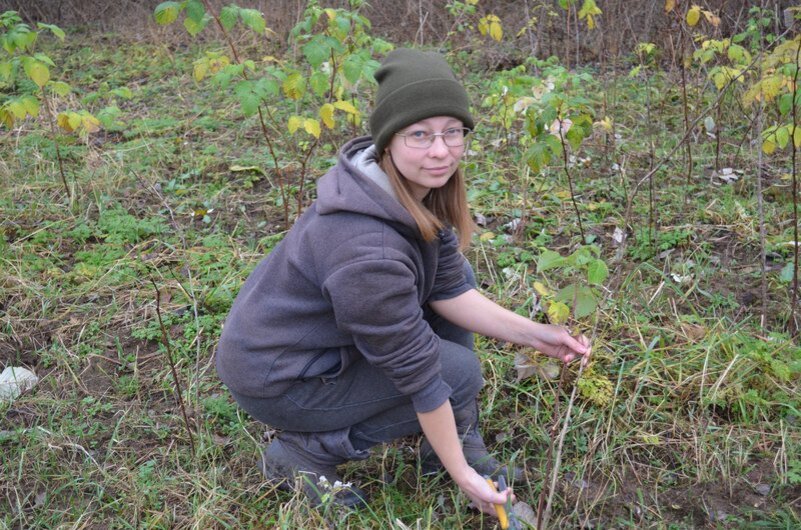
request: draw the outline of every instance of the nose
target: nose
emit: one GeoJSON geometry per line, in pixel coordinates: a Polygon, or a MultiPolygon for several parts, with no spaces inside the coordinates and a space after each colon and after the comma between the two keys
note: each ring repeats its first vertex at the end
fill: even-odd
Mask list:
{"type": "Polygon", "coordinates": [[[432,144],[429,148],[429,154],[434,157],[441,157],[446,156],[449,152],[449,148],[444,141],[444,137],[440,136],[435,136],[432,144]]]}

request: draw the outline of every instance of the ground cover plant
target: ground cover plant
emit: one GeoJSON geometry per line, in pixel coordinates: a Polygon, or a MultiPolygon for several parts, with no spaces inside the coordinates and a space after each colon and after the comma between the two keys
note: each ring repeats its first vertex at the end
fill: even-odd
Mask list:
{"type": "MultiPolygon", "coordinates": [[[[194,1],[160,3],[147,24],[192,37],[149,39],[29,23],[6,12],[0,23],[0,268],[0,368],[23,366],[38,374],[39,384],[12,400],[0,401],[0,528],[496,528],[498,522],[473,511],[445,476],[419,477],[415,437],[378,448],[367,462],[347,467],[345,478],[363,485],[373,499],[367,510],[312,509],[303,498],[265,484],[255,464],[269,431],[238,409],[214,373],[213,352],[226,313],[248,273],[281,239],[294,218],[314,197],[314,180],[333,165],[338,145],[364,129],[374,87],[369,76],[387,50],[406,43],[375,35],[361,1],[331,9],[310,1],[284,43],[277,40],[259,10],[194,1]]],[[[711,7],[668,0],[660,14],[675,28],[675,50],[644,41],[612,63],[581,63],[571,50],[562,59],[510,53],[539,23],[533,15],[512,28],[480,1],[448,2],[452,31],[437,44],[465,80],[479,121],[466,158],[469,195],[479,229],[468,255],[485,294],[534,319],[564,323],[594,338],[592,362],[563,369],[527,351],[484,338],[477,344],[487,379],[481,395],[484,437],[503,459],[524,462],[530,473],[516,490],[520,519],[543,528],[800,528],[801,518],[801,350],[798,345],[798,72],[801,43],[792,8],[780,22],[775,11],[754,6],[729,34],[711,7]],[[514,65],[489,60],[504,51],[514,65]]],[[[554,2],[573,34],[594,32],[603,2],[554,2]]]]}

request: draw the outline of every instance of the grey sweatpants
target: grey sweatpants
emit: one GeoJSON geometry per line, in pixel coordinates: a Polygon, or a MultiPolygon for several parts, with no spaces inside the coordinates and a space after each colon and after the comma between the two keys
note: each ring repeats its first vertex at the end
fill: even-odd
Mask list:
{"type": "MultiPolygon", "coordinates": [[[[400,393],[380,369],[360,358],[334,379],[314,378],[297,382],[281,396],[266,398],[256,398],[232,393],[239,405],[254,418],[276,429],[299,432],[326,432],[330,435],[337,431],[347,438],[355,449],[364,450],[374,445],[422,432],[409,396],[400,393]]],[[[454,410],[473,405],[483,384],[480,363],[473,350],[473,334],[450,323],[426,307],[424,317],[441,340],[439,354],[442,378],[452,389],[450,400],[454,410]]],[[[466,264],[467,279],[475,286],[472,269],[466,264]]]]}

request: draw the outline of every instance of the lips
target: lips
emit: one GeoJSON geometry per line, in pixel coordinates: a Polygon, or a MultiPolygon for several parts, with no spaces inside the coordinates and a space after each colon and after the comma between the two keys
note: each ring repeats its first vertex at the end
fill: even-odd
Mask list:
{"type": "Polygon", "coordinates": [[[433,175],[438,176],[442,176],[447,174],[452,170],[450,166],[437,166],[439,167],[425,168],[424,170],[433,175]]]}

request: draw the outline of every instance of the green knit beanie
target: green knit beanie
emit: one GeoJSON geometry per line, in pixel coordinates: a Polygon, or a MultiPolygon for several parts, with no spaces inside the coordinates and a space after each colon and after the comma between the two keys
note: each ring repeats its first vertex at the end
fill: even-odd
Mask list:
{"type": "Polygon", "coordinates": [[[375,73],[375,78],[378,83],[378,90],[373,111],[369,119],[371,132],[378,154],[382,153],[394,134],[405,127],[418,121],[435,116],[450,116],[461,120],[466,128],[473,129],[474,121],[470,113],[467,92],[457,79],[444,57],[437,53],[408,49],[396,49],[389,54],[375,73]]]}

